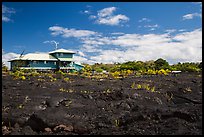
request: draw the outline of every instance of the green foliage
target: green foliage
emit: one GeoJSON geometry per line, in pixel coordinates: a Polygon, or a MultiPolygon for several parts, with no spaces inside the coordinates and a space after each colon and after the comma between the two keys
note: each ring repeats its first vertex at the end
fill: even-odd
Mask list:
{"type": "Polygon", "coordinates": [[[144,69],[144,63],[141,61],[133,62],[135,61],[130,61],[125,63],[124,63],[120,65],[120,69],[118,70],[132,70],[137,71],[141,69],[144,69]]]}
{"type": "Polygon", "coordinates": [[[202,71],[202,61],[198,66],[202,71]]]}
{"type": "Polygon", "coordinates": [[[165,69],[160,69],[157,73],[160,75],[164,74],[165,75],[169,74],[166,72],[168,71],[163,70],[165,69]]]}
{"type": "Polygon", "coordinates": [[[154,60],[152,60],[144,62],[144,67],[146,70],[150,70],[148,69],[153,70],[155,69],[155,65],[154,60]]]}
{"type": "Polygon", "coordinates": [[[198,72],[202,70],[202,62],[200,63],[194,63],[187,62],[183,63],[179,63],[171,66],[177,70],[179,70],[185,72],[198,72]]]}
{"type": "Polygon", "coordinates": [[[134,88],[135,86],[135,82],[133,82],[131,86],[131,88],[134,88]]]}
{"type": "Polygon", "coordinates": [[[149,84],[144,84],[143,83],[142,88],[148,90],[146,91],[150,91],[151,88],[150,88],[149,84]]]}
{"type": "Polygon", "coordinates": [[[82,71],[85,72],[92,72],[92,68],[91,65],[86,64],[84,68],[82,68],[82,71]]]}
{"type": "Polygon", "coordinates": [[[103,69],[99,68],[97,68],[94,70],[98,73],[104,72],[103,71],[103,69]]]}
{"type": "Polygon", "coordinates": [[[2,71],[8,72],[6,71],[8,71],[8,67],[6,66],[4,62],[2,62],[2,71]]]}
{"type": "Polygon", "coordinates": [[[24,107],[24,105],[22,104],[20,104],[16,107],[19,109],[23,109],[24,107]]]}
{"type": "MultiPolygon", "coordinates": [[[[148,91],[149,92],[156,92],[158,91],[155,91],[155,86],[152,87],[148,84],[144,83],[142,84],[137,84],[136,87],[137,90],[144,89],[148,91]]],[[[135,87],[135,83],[134,82],[131,86],[131,88],[134,88],[135,87]]],[[[158,93],[159,93],[160,92],[158,92],[158,93]]]]}
{"type": "Polygon", "coordinates": [[[191,93],[192,91],[193,90],[189,87],[186,87],[183,92],[186,93],[191,93]]]}
{"type": "Polygon", "coordinates": [[[69,78],[64,78],[64,81],[67,81],[65,82],[69,81],[69,78]]]}
{"type": "Polygon", "coordinates": [[[64,75],[66,74],[61,70],[59,70],[54,73],[64,75]]]}
{"type": "Polygon", "coordinates": [[[11,75],[16,79],[18,79],[25,75],[25,73],[23,71],[19,70],[20,71],[16,71],[9,74],[11,75]]]}
{"type": "Polygon", "coordinates": [[[20,68],[18,66],[14,66],[13,68],[13,72],[20,71],[20,68]]]}
{"type": "Polygon", "coordinates": [[[133,72],[132,70],[123,70],[122,69],[121,74],[125,77],[134,73],[133,72]]]}
{"type": "Polygon", "coordinates": [[[137,71],[135,74],[135,76],[139,76],[139,78],[142,74],[141,73],[137,71]]]}
{"type": "Polygon", "coordinates": [[[114,65],[111,69],[110,67],[110,72],[114,72],[122,70],[120,69],[120,65],[114,65]]]}
{"type": "Polygon", "coordinates": [[[152,87],[151,92],[155,92],[155,87],[156,86],[152,87]]]}
{"type": "Polygon", "coordinates": [[[149,69],[147,72],[148,75],[156,75],[157,73],[155,70],[149,69]]]}
{"type": "Polygon", "coordinates": [[[61,88],[58,90],[61,92],[66,92],[71,93],[75,92],[75,91],[71,89],[67,89],[61,88]]]}
{"type": "Polygon", "coordinates": [[[117,79],[118,78],[120,78],[120,72],[118,71],[113,72],[115,73],[111,73],[113,77],[117,79]]]}
{"type": "Polygon", "coordinates": [[[120,126],[120,122],[117,118],[115,121],[115,126],[118,127],[120,126]]]}
{"type": "Polygon", "coordinates": [[[44,79],[40,78],[39,78],[36,80],[42,82],[45,81],[44,79]]]}
{"type": "Polygon", "coordinates": [[[155,63],[155,69],[159,70],[162,69],[168,69],[169,65],[169,63],[165,60],[161,58],[157,59],[154,63],[155,63]]]}
{"type": "Polygon", "coordinates": [[[21,76],[21,79],[24,80],[27,78],[25,76],[21,76]]]}
{"type": "Polygon", "coordinates": [[[137,85],[137,89],[142,89],[142,85],[138,84],[137,85]]]}
{"type": "Polygon", "coordinates": [[[112,92],[110,89],[108,89],[102,92],[108,94],[112,92]]]}

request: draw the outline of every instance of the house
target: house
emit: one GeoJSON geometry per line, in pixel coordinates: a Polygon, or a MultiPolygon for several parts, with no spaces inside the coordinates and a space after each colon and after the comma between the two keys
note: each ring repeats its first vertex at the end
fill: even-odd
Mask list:
{"type": "Polygon", "coordinates": [[[11,61],[11,69],[12,71],[15,67],[19,67],[21,69],[27,69],[46,70],[64,70],[68,71],[73,70],[77,70],[77,71],[81,70],[84,66],[80,64],[74,62],[73,57],[73,56],[75,53],[75,52],[63,49],[57,49],[57,50],[49,52],[50,53],[31,53],[24,55],[21,56],[17,58],[15,58],[9,61],[10,63],[11,61]]]}

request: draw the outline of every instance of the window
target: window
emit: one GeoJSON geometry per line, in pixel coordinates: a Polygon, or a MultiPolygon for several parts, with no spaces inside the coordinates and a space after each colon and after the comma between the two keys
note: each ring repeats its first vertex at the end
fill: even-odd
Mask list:
{"type": "Polygon", "coordinates": [[[37,61],[33,61],[33,64],[37,64],[37,61]]]}
{"type": "Polygon", "coordinates": [[[60,56],[63,56],[63,53],[60,53],[60,56]]]}
{"type": "Polygon", "coordinates": [[[47,64],[46,60],[45,62],[44,60],[44,64],[47,64]]]}
{"type": "Polygon", "coordinates": [[[54,65],[56,65],[56,62],[54,62],[54,65]]]}

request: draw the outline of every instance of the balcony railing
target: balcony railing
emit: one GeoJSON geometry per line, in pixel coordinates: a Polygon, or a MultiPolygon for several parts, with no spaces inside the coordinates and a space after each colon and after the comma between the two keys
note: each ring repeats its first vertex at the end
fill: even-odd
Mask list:
{"type": "Polygon", "coordinates": [[[74,69],[74,67],[69,66],[67,67],[60,67],[60,69],[74,69]]]}

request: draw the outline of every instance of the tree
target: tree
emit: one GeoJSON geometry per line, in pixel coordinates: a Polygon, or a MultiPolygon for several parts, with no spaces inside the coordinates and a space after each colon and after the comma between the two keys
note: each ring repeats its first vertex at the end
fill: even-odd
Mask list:
{"type": "Polygon", "coordinates": [[[202,71],[202,61],[198,66],[202,71]]]}
{"type": "Polygon", "coordinates": [[[164,69],[168,69],[169,65],[169,63],[165,60],[161,58],[157,59],[154,63],[155,63],[155,67],[157,70],[164,69]]]}
{"type": "Polygon", "coordinates": [[[155,69],[155,65],[154,60],[149,60],[151,61],[147,61],[143,64],[146,64],[144,66],[146,70],[153,69],[151,70],[155,69]]]}
{"type": "Polygon", "coordinates": [[[103,71],[103,69],[99,68],[97,68],[94,70],[98,73],[104,72],[103,71]]]}

